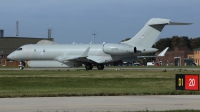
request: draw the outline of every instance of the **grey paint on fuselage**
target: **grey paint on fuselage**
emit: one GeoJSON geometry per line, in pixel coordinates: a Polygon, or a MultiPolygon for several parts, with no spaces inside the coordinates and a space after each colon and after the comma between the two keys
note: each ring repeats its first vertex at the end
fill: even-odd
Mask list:
{"type": "MultiPolygon", "coordinates": [[[[140,52],[133,53],[129,53],[129,54],[124,56],[122,55],[111,55],[104,53],[103,48],[103,44],[89,44],[82,45],[84,44],[76,45],[64,45],[60,44],[50,45],[39,45],[32,44],[28,45],[25,45],[19,48],[22,48],[22,50],[17,50],[15,51],[11,54],[9,55],[15,60],[23,61],[34,60],[53,60],[62,61],[58,59],[56,59],[60,56],[62,56],[64,61],[65,60],[76,58],[76,57],[81,55],[89,46],[90,48],[90,49],[88,53],[88,59],[92,60],[94,59],[98,59],[94,62],[101,63],[110,62],[120,60],[121,58],[130,57],[135,57],[138,55],[144,54],[145,53],[149,53],[149,51],[140,52]],[[14,54],[19,54],[17,55],[14,54]]],[[[155,52],[156,50],[155,48],[155,51],[152,52],[155,52]]],[[[153,51],[150,51],[151,52],[153,51]]]]}

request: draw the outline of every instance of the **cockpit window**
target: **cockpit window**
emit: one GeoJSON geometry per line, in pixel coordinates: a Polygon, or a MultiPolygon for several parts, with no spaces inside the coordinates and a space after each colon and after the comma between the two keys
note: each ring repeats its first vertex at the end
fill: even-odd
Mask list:
{"type": "Polygon", "coordinates": [[[22,48],[18,48],[17,51],[23,50],[22,49],[22,48]]]}

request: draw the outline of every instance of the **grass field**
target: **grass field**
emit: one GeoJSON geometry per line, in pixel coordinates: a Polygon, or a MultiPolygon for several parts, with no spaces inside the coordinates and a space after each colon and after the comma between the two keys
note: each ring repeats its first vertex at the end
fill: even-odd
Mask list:
{"type": "Polygon", "coordinates": [[[68,96],[95,96],[106,95],[104,96],[111,95],[163,95],[196,94],[200,94],[200,91],[179,91],[175,90],[175,74],[200,74],[200,70],[198,71],[181,70],[163,71],[164,70],[158,71],[136,70],[105,70],[101,71],[95,70],[90,71],[82,70],[45,70],[41,71],[33,70],[34,71],[28,70],[22,70],[24,71],[16,70],[2,70],[0,73],[0,98],[9,97],[35,97],[68,96]]]}

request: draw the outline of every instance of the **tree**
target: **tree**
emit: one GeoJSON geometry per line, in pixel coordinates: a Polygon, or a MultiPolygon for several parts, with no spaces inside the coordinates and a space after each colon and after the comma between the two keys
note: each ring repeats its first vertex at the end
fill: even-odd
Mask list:
{"type": "Polygon", "coordinates": [[[187,48],[191,49],[190,43],[190,39],[186,36],[178,37],[180,36],[173,36],[171,39],[172,42],[171,43],[173,48],[178,47],[187,47],[187,48]]]}
{"type": "Polygon", "coordinates": [[[186,36],[178,37],[180,38],[179,41],[180,39],[178,46],[179,47],[186,47],[191,49],[190,43],[190,39],[186,36]]]}
{"type": "Polygon", "coordinates": [[[192,38],[190,39],[190,43],[191,49],[199,48],[200,46],[200,37],[196,37],[198,38],[192,38]]]}
{"type": "Polygon", "coordinates": [[[171,39],[171,44],[173,48],[176,47],[178,47],[179,41],[180,43],[180,38],[177,36],[173,36],[171,39]]]}
{"type": "MultiPolygon", "coordinates": [[[[167,47],[169,47],[169,50],[173,50],[176,47],[186,47],[190,49],[200,48],[200,37],[194,38],[190,38],[190,39],[186,36],[173,36],[170,38],[162,38],[155,43],[152,47],[158,49],[158,51],[161,51],[167,47]]],[[[130,38],[126,38],[126,39],[121,41],[121,42],[126,41],[132,39],[130,38]]]]}
{"type": "Polygon", "coordinates": [[[153,44],[153,47],[158,49],[158,51],[162,51],[163,50],[167,47],[169,47],[169,51],[172,47],[171,42],[171,38],[162,38],[156,42],[154,46],[153,44]]]}

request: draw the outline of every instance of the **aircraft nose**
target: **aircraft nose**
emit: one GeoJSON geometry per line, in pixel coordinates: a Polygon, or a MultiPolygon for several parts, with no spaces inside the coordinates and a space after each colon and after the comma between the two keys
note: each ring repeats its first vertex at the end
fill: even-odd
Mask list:
{"type": "Polygon", "coordinates": [[[8,55],[7,58],[7,59],[12,60],[14,59],[14,54],[12,53],[8,55]]]}

